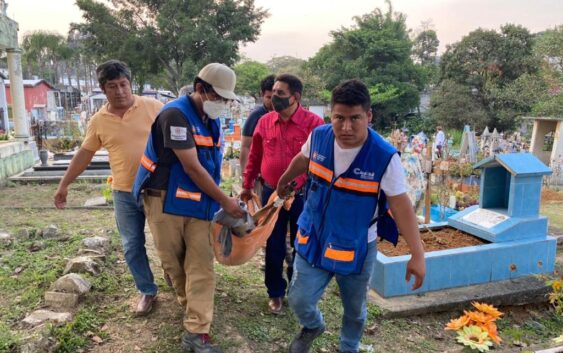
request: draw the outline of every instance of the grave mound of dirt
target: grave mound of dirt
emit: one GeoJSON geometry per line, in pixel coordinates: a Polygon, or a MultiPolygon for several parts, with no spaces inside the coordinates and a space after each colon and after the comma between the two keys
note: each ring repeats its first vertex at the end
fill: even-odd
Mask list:
{"type": "MultiPolygon", "coordinates": [[[[469,234],[450,227],[444,227],[444,228],[433,230],[421,230],[421,236],[424,243],[425,252],[435,251],[449,249],[466,247],[471,246],[487,244],[488,242],[469,234]]],[[[399,242],[395,248],[391,243],[386,241],[378,243],[378,251],[389,257],[405,255],[411,254],[403,237],[399,237],[399,242]]]]}

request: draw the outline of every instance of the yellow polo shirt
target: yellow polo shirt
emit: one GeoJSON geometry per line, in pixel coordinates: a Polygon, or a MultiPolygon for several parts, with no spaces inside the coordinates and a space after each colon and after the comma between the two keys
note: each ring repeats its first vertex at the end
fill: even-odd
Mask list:
{"type": "Polygon", "coordinates": [[[155,99],[134,95],[134,105],[126,112],[122,118],[109,112],[106,104],[91,118],[87,128],[86,136],[81,147],[87,150],[94,152],[104,147],[108,152],[113,178],[112,189],[130,192],[143,154],[151,127],[163,104],[155,99]]]}

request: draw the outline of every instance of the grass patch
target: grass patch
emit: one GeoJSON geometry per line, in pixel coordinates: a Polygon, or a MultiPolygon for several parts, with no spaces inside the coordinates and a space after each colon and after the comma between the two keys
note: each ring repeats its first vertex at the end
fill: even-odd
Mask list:
{"type": "Polygon", "coordinates": [[[16,349],[19,339],[9,328],[8,326],[0,322],[0,353],[10,353],[16,351],[16,349]]]}
{"type": "Polygon", "coordinates": [[[95,312],[89,309],[83,309],[77,313],[73,321],[62,326],[52,326],[50,330],[50,335],[57,341],[57,347],[54,353],[74,353],[90,344],[90,340],[89,335],[93,334],[103,338],[107,337],[106,334],[98,329],[103,323],[103,322],[95,312]]]}

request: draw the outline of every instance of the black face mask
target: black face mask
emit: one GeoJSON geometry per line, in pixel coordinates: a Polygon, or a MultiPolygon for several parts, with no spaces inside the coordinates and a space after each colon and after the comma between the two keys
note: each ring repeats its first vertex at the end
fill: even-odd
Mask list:
{"type": "Polygon", "coordinates": [[[274,108],[275,111],[278,112],[282,111],[286,109],[291,105],[289,101],[289,97],[280,97],[276,95],[272,95],[272,104],[274,108]]]}

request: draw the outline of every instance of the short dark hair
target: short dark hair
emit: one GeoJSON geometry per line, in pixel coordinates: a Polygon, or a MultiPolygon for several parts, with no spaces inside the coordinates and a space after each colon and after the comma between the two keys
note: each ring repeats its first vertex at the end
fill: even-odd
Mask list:
{"type": "Polygon", "coordinates": [[[261,91],[262,94],[266,92],[267,91],[272,91],[275,79],[275,74],[274,76],[273,74],[266,77],[262,80],[260,85],[261,91]]]}
{"type": "Polygon", "coordinates": [[[202,85],[205,93],[214,92],[212,85],[202,79],[198,77],[197,77],[194,79],[193,88],[194,93],[196,90],[196,86],[199,82],[202,85]]]}
{"type": "Polygon", "coordinates": [[[96,75],[100,86],[104,87],[105,83],[108,81],[125,77],[131,82],[131,72],[128,66],[124,62],[117,60],[112,59],[105,62],[99,65],[96,69],[96,75]]]}
{"type": "Polygon", "coordinates": [[[371,100],[369,91],[365,84],[359,80],[353,79],[342,82],[332,90],[331,105],[342,104],[349,106],[354,106],[361,105],[366,112],[371,109],[371,100]]]}
{"type": "Polygon", "coordinates": [[[295,94],[296,92],[300,94],[302,94],[303,89],[303,85],[301,80],[296,76],[291,74],[280,74],[282,75],[278,75],[275,79],[276,83],[278,81],[286,83],[289,87],[289,90],[291,94],[295,94]]]}

